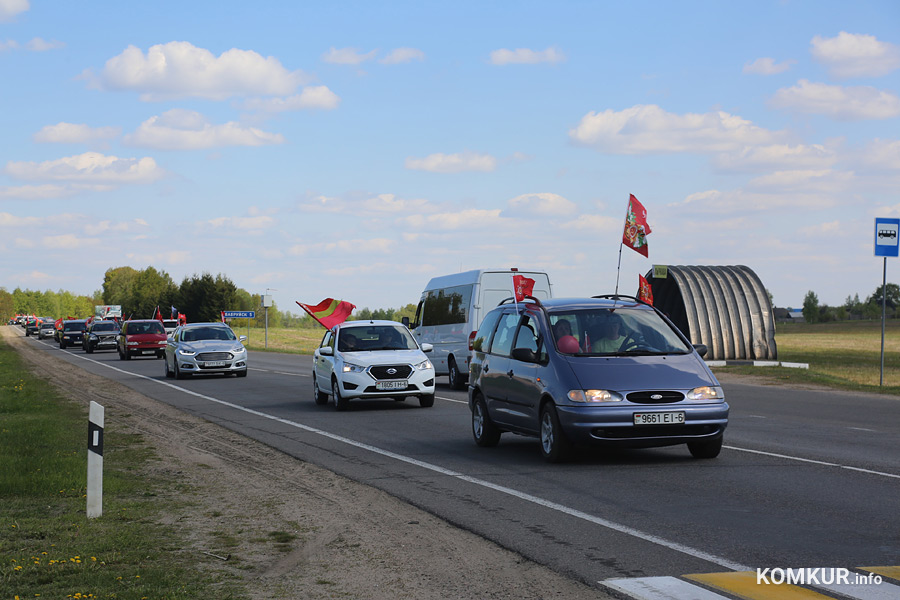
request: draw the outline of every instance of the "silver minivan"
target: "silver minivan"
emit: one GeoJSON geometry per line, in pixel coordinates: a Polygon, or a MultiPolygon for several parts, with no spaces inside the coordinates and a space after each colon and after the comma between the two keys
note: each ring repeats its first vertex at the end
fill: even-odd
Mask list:
{"type": "Polygon", "coordinates": [[[721,386],[702,358],[707,348],[693,345],[662,312],[629,296],[575,299],[528,300],[525,304],[503,304],[487,314],[475,336],[470,367],[469,395],[474,441],[480,446],[495,446],[505,431],[539,438],[542,455],[552,463],[566,459],[578,446],[599,445],[641,448],[686,444],[694,458],[715,458],[721,449],[729,411],[721,386]]]}

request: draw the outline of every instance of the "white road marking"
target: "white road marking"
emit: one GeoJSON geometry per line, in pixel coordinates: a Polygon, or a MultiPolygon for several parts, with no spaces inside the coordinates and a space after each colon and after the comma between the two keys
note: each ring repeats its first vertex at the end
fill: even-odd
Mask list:
{"type": "Polygon", "coordinates": [[[870,432],[877,433],[877,431],[872,429],[867,428],[853,427],[848,427],[848,429],[859,431],[870,432]]]}
{"type": "Polygon", "coordinates": [[[900,474],[887,473],[878,471],[834,463],[829,462],[803,458],[781,454],[762,451],[725,445],[723,448],[744,452],[786,459],[801,462],[833,467],[886,477],[900,479],[900,474]]]}
{"type": "Polygon", "coordinates": [[[640,600],[677,600],[689,598],[693,600],[727,600],[726,597],[674,577],[664,576],[656,577],[610,579],[599,581],[602,586],[627,594],[629,598],[640,600]]]}

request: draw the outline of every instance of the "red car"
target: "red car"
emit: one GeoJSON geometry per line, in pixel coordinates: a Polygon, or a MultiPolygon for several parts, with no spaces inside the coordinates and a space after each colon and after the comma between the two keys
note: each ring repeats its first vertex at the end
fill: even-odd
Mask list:
{"type": "Polygon", "coordinates": [[[130,360],[132,356],[153,355],[157,358],[163,358],[167,342],[167,337],[162,322],[156,319],[147,319],[145,320],[130,320],[124,322],[116,339],[118,352],[120,360],[130,360]]]}

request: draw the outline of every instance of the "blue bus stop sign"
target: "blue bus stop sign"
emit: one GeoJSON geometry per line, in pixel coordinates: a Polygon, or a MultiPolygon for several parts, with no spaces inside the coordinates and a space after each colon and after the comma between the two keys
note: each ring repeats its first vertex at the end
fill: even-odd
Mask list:
{"type": "Polygon", "coordinates": [[[898,250],[900,250],[900,230],[900,219],[896,218],[875,218],[875,256],[892,257],[898,257],[898,250]]]}

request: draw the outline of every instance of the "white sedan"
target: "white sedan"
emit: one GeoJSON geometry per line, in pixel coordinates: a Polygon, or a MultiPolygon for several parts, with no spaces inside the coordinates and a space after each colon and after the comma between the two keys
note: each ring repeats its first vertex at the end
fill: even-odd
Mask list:
{"type": "Polygon", "coordinates": [[[371,320],[367,321],[347,321],[327,331],[313,357],[313,382],[315,402],[323,406],[331,399],[338,411],[346,410],[351,399],[378,397],[390,397],[396,400],[402,400],[409,396],[417,397],[421,407],[433,407],[435,388],[435,370],[425,353],[433,351],[430,344],[419,345],[404,325],[393,321],[371,320]]]}

